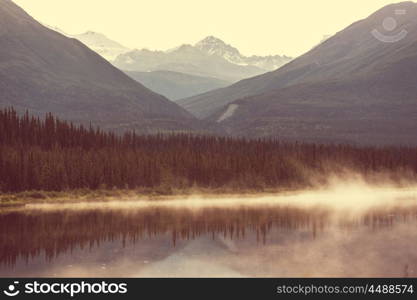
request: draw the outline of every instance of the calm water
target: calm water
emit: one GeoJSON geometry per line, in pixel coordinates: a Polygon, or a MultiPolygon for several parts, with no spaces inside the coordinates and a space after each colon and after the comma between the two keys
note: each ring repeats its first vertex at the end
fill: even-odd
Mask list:
{"type": "Polygon", "coordinates": [[[151,204],[147,202],[123,202],[55,205],[32,205],[22,208],[3,210],[0,214],[0,277],[37,276],[125,277],[212,276],[216,277],[263,276],[417,276],[417,196],[415,189],[393,193],[361,193],[344,197],[360,197],[347,206],[339,206],[334,200],[331,206],[325,197],[336,197],[331,194],[315,194],[291,196],[283,201],[274,197],[214,201],[210,200],[164,201],[151,204]],[[381,199],[381,205],[375,204],[377,199],[381,199]]]}

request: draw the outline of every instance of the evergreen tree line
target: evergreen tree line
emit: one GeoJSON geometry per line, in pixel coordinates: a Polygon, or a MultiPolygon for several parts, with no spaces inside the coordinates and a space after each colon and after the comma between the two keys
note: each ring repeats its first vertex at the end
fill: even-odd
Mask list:
{"type": "Polygon", "coordinates": [[[324,175],[336,170],[349,169],[365,175],[383,172],[399,174],[405,172],[415,177],[417,173],[417,147],[357,147],[350,145],[334,145],[287,143],[269,139],[252,140],[213,136],[198,136],[190,134],[152,135],[140,135],[130,132],[120,135],[60,120],[49,114],[43,119],[25,114],[19,116],[13,108],[0,110],[0,191],[11,192],[30,190],[49,190],[119,188],[182,188],[195,187],[214,188],[227,187],[239,189],[256,189],[307,186],[311,181],[311,176],[324,175]]]}

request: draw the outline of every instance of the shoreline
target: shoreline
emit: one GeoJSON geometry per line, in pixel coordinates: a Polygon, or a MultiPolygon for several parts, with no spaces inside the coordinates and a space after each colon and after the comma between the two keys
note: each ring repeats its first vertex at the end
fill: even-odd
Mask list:
{"type": "Polygon", "coordinates": [[[205,201],[214,199],[219,200],[231,199],[238,200],[247,200],[252,198],[281,197],[293,197],[305,193],[309,194],[313,193],[320,197],[326,196],[330,193],[334,193],[345,194],[345,190],[352,197],[356,198],[361,193],[379,190],[385,193],[393,189],[402,191],[403,192],[410,189],[414,192],[413,197],[417,197],[417,183],[399,184],[388,183],[382,184],[370,184],[365,182],[349,181],[345,181],[334,184],[315,186],[303,186],[283,188],[266,188],[257,190],[253,189],[239,189],[225,188],[221,189],[199,188],[169,189],[129,189],[123,190],[119,189],[107,190],[90,190],[86,189],[61,191],[28,191],[12,193],[0,193],[0,211],[16,208],[23,208],[26,206],[42,204],[51,205],[60,205],[64,206],[68,204],[116,203],[165,202],[183,200],[188,200],[194,198],[205,201]],[[358,187],[360,192],[358,195],[358,187]]]}
{"type": "Polygon", "coordinates": [[[250,189],[244,190],[235,190],[228,188],[223,189],[195,188],[179,189],[168,191],[163,191],[156,189],[102,190],[89,190],[85,189],[81,190],[55,191],[27,191],[12,193],[0,193],[0,208],[21,207],[30,204],[48,204],[71,203],[105,202],[118,201],[151,201],[172,200],[181,197],[187,198],[193,196],[212,198],[214,197],[225,198],[249,197],[274,195],[281,194],[296,193],[297,191],[309,189],[309,188],[294,187],[292,188],[269,189],[257,190],[250,189]]]}

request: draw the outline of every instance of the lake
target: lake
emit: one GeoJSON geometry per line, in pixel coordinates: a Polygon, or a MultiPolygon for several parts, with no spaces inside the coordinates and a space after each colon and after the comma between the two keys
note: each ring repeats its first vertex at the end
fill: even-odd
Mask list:
{"type": "Polygon", "coordinates": [[[19,207],[3,208],[0,212],[0,277],[334,277],[417,277],[417,188],[367,187],[360,184],[326,189],[274,195],[215,197],[193,196],[171,200],[144,201],[140,200],[100,201],[84,203],[32,204],[19,207]]]}

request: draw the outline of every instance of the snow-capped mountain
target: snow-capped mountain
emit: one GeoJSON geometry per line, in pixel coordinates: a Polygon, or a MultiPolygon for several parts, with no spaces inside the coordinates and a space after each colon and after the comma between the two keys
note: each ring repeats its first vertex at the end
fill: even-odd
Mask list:
{"type": "Polygon", "coordinates": [[[178,72],[195,76],[210,77],[233,82],[246,78],[258,75],[266,72],[265,70],[257,67],[245,65],[240,65],[230,62],[222,57],[215,55],[210,55],[199,49],[191,45],[184,44],[176,48],[166,51],[152,51],[147,49],[135,50],[120,55],[114,60],[113,64],[120,69],[127,71],[143,72],[166,71],[178,72]]]}
{"type": "Polygon", "coordinates": [[[107,60],[112,61],[119,55],[128,52],[130,49],[122,45],[121,44],[110,39],[103,34],[91,31],[88,31],[82,34],[74,35],[72,37],[77,39],[102,56],[107,60]]]}
{"type": "Polygon", "coordinates": [[[230,62],[237,64],[243,65],[247,65],[244,60],[239,50],[217,38],[213,36],[209,36],[195,44],[195,47],[210,55],[216,55],[224,58],[230,62]]]}
{"type": "Polygon", "coordinates": [[[74,38],[78,40],[97,53],[107,60],[111,62],[119,55],[127,52],[131,50],[117,42],[110,39],[104,35],[96,32],[90,31],[80,34],[72,35],[74,34],[69,34],[60,29],[60,28],[43,24],[45,26],[50,29],[55,31],[65,36],[70,38],[74,38]]]}
{"type": "Polygon", "coordinates": [[[238,49],[226,43],[220,39],[213,36],[209,36],[195,44],[195,47],[201,50],[210,55],[215,55],[220,56],[232,63],[240,65],[247,65],[254,66],[270,71],[274,70],[278,68],[292,59],[290,57],[277,55],[271,56],[249,56],[249,57],[242,55],[238,49]]]}
{"type": "Polygon", "coordinates": [[[213,77],[228,81],[237,81],[246,78],[252,77],[278,68],[291,60],[291,58],[284,56],[253,56],[247,57],[241,54],[239,50],[215,37],[209,36],[194,45],[184,44],[178,47],[165,51],[153,51],[145,49],[137,50],[133,50],[120,55],[113,61],[114,65],[123,70],[131,71],[148,72],[163,70],[178,72],[194,75],[208,77],[213,77]]]}

